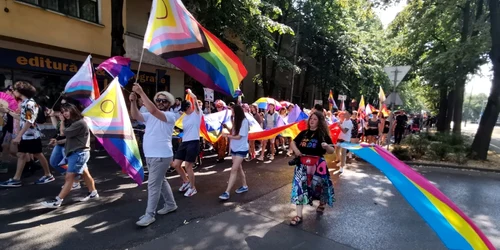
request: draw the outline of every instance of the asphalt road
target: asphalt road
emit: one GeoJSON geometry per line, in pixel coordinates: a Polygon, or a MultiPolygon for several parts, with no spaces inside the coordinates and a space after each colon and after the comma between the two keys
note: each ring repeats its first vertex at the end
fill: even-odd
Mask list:
{"type": "MultiPolygon", "coordinates": [[[[304,222],[299,228],[283,227],[281,222],[287,223],[293,210],[289,203],[290,183],[293,169],[285,164],[288,159],[279,157],[271,164],[251,162],[244,165],[251,192],[240,195],[232,195],[231,202],[221,203],[217,197],[225,188],[229,173],[229,161],[215,165],[214,159],[205,160],[203,168],[197,171],[197,185],[199,193],[189,199],[176,192],[175,196],[179,208],[177,212],[164,216],[157,216],[157,221],[148,228],[139,228],[134,224],[138,217],[144,213],[146,197],[146,186],[137,187],[128,177],[122,175],[115,165],[106,155],[94,155],[89,167],[95,177],[101,197],[97,202],[81,203],[75,200],[85,194],[85,190],[74,191],[59,210],[42,209],[38,203],[57,194],[63,182],[62,178],[43,186],[29,185],[16,189],[0,189],[0,249],[127,249],[157,243],[164,249],[174,249],[174,244],[160,242],[167,237],[192,239],[193,249],[215,249],[218,245],[199,245],[222,225],[209,222],[226,219],[226,226],[221,229],[242,230],[249,238],[255,230],[263,231],[262,238],[241,243],[265,246],[267,241],[283,234],[295,238],[299,236],[288,230],[301,230],[355,249],[443,249],[442,244],[433,232],[405,201],[382,174],[369,165],[360,165],[349,170],[339,179],[334,177],[334,182],[337,201],[333,208],[328,208],[323,217],[317,217],[313,209],[308,207],[304,222]],[[258,214],[274,221],[276,225],[267,231],[264,222],[252,226],[235,227],[248,220],[232,215],[237,207],[247,212],[258,214]],[[195,226],[204,222],[206,227],[203,231],[190,230],[195,226]],[[232,222],[235,226],[227,225],[232,222]]],[[[432,181],[476,222],[498,248],[500,248],[500,209],[500,178],[499,174],[427,168],[419,170],[432,181]]],[[[173,175],[168,178],[175,191],[180,185],[180,179],[173,175]]],[[[229,241],[246,239],[227,237],[222,232],[215,234],[229,241]]],[[[38,175],[25,180],[26,183],[34,181],[38,175]]],[[[0,175],[0,180],[7,179],[10,175],[0,175]]],[[[219,249],[229,249],[226,244],[219,249]]]]}
{"type": "MultiPolygon", "coordinates": [[[[491,140],[490,145],[490,150],[491,150],[497,153],[500,153],[500,126],[495,126],[494,130],[493,131],[491,140]]],[[[476,134],[479,124],[473,124],[467,123],[466,126],[462,125],[462,132],[467,134],[472,135],[476,134]]]]}
{"type": "MultiPolygon", "coordinates": [[[[125,249],[151,240],[171,232],[186,223],[215,215],[262,196],[289,183],[293,169],[286,164],[287,159],[279,157],[271,164],[253,162],[244,166],[251,191],[241,195],[232,195],[232,202],[222,203],[217,198],[225,190],[229,176],[230,161],[215,165],[215,158],[205,160],[202,168],[197,169],[197,184],[198,194],[190,198],[186,198],[180,192],[174,192],[179,209],[168,217],[157,216],[157,221],[146,229],[138,228],[135,224],[139,216],[144,214],[147,196],[146,184],[139,187],[129,178],[121,173],[114,162],[108,156],[93,154],[89,167],[96,181],[96,186],[101,197],[97,202],[81,203],[76,201],[87,193],[86,189],[74,191],[66,198],[62,207],[56,210],[41,208],[38,203],[57,195],[64,181],[62,177],[51,183],[44,185],[29,184],[39,177],[42,173],[24,180],[25,186],[20,188],[0,189],[0,249],[74,249],[125,249]]],[[[174,174],[168,177],[172,188],[177,191],[181,183],[179,177],[174,174]]],[[[0,174],[0,180],[8,179],[12,175],[0,174]]]]}

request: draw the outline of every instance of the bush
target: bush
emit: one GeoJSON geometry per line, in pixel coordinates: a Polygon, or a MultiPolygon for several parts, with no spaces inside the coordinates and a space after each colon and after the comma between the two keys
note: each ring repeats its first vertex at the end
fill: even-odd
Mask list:
{"type": "Polygon", "coordinates": [[[469,143],[464,145],[456,145],[452,147],[452,153],[451,157],[450,157],[452,161],[461,165],[465,165],[468,162],[469,158],[468,152],[471,152],[469,143]]]}
{"type": "Polygon", "coordinates": [[[396,145],[392,150],[392,154],[397,158],[402,161],[407,161],[412,160],[412,158],[410,152],[408,148],[404,148],[398,145],[396,145]]]}
{"type": "Polygon", "coordinates": [[[453,152],[452,147],[448,144],[444,142],[439,142],[435,141],[430,144],[426,153],[427,156],[432,160],[436,161],[447,160],[447,157],[453,152]]]}
{"type": "Polygon", "coordinates": [[[428,146],[430,142],[427,135],[425,134],[417,135],[414,134],[407,136],[403,142],[403,144],[408,145],[410,154],[413,158],[419,159],[423,156],[424,156],[427,150],[428,146]]]}

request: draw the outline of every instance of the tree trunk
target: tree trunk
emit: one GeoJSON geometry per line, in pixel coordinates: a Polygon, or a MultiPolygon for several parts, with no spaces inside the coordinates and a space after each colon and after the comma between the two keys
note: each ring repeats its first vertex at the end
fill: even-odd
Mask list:
{"type": "Polygon", "coordinates": [[[492,43],[492,48],[490,54],[490,59],[493,65],[493,81],[491,90],[485,110],[481,118],[481,120],[471,148],[476,157],[483,160],[487,159],[488,152],[491,140],[491,136],[500,112],[500,0],[489,0],[490,16],[490,26],[491,24],[490,32],[492,43]]]}
{"type": "Polygon", "coordinates": [[[448,106],[445,122],[445,132],[446,132],[450,131],[451,127],[451,122],[453,119],[454,110],[455,98],[456,97],[455,92],[456,92],[455,90],[451,90],[448,94],[448,99],[447,108],[448,106]]]}
{"type": "Polygon", "coordinates": [[[455,92],[455,102],[453,116],[454,125],[453,126],[453,133],[457,134],[461,134],[461,125],[463,117],[463,105],[464,101],[465,87],[466,80],[465,78],[460,80],[459,81],[456,85],[455,92]]]}
{"type": "Polygon", "coordinates": [[[269,95],[269,88],[267,78],[267,58],[263,55],[261,58],[261,75],[262,81],[263,93],[264,97],[268,97],[269,95]]]}
{"type": "Polygon", "coordinates": [[[111,0],[112,8],[111,12],[112,10],[111,17],[112,15],[111,34],[112,41],[111,48],[111,56],[123,56],[126,52],[124,48],[124,39],[123,34],[124,36],[123,17],[123,10],[124,0],[111,0]]]}
{"type": "MultiPolygon", "coordinates": [[[[455,82],[454,96],[453,115],[453,123],[454,121],[453,129],[453,133],[460,134],[461,132],[462,113],[463,109],[464,96],[466,80],[467,73],[468,75],[467,67],[458,65],[457,70],[457,75],[464,75],[459,80],[455,82]]],[[[460,41],[463,45],[468,41],[469,37],[469,33],[471,21],[471,0],[467,0],[465,5],[462,9],[462,22],[461,37],[460,41]]]]}
{"type": "Polygon", "coordinates": [[[437,124],[436,124],[438,133],[439,132],[445,132],[446,128],[446,119],[448,107],[448,95],[447,97],[448,88],[445,86],[441,87],[440,88],[440,96],[439,107],[439,111],[437,119],[437,124]]]}
{"type": "Polygon", "coordinates": [[[310,71],[312,70],[310,66],[309,65],[306,67],[306,71],[304,77],[304,82],[302,86],[301,96],[300,98],[300,102],[302,105],[305,96],[306,94],[306,87],[309,82],[310,74],[311,76],[310,71]]]}

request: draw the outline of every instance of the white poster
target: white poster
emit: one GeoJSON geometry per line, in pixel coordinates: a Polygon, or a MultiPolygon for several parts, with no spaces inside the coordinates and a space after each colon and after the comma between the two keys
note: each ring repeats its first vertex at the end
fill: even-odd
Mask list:
{"type": "Polygon", "coordinates": [[[319,104],[319,105],[323,105],[323,101],[321,100],[314,100],[314,105],[319,104]]]}
{"type": "Polygon", "coordinates": [[[214,90],[213,90],[209,88],[204,88],[204,101],[206,101],[213,102],[214,100],[214,90]]]}

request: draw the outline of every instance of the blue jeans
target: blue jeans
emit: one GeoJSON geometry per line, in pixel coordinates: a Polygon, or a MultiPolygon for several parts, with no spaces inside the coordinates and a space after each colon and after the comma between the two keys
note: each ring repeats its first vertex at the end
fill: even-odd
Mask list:
{"type": "Polygon", "coordinates": [[[62,168],[61,165],[65,165],[61,163],[65,163],[62,161],[65,160],[64,147],[65,146],[60,145],[56,145],[53,149],[51,154],[49,162],[50,162],[50,165],[60,173],[63,174],[66,172],[66,169],[62,168]]]}
{"type": "Polygon", "coordinates": [[[90,157],[90,152],[88,151],[83,151],[79,150],[79,151],[72,152],[71,154],[67,156],[68,162],[68,170],[66,170],[70,173],[80,174],[80,176],[87,167],[87,163],[90,157]]]}

